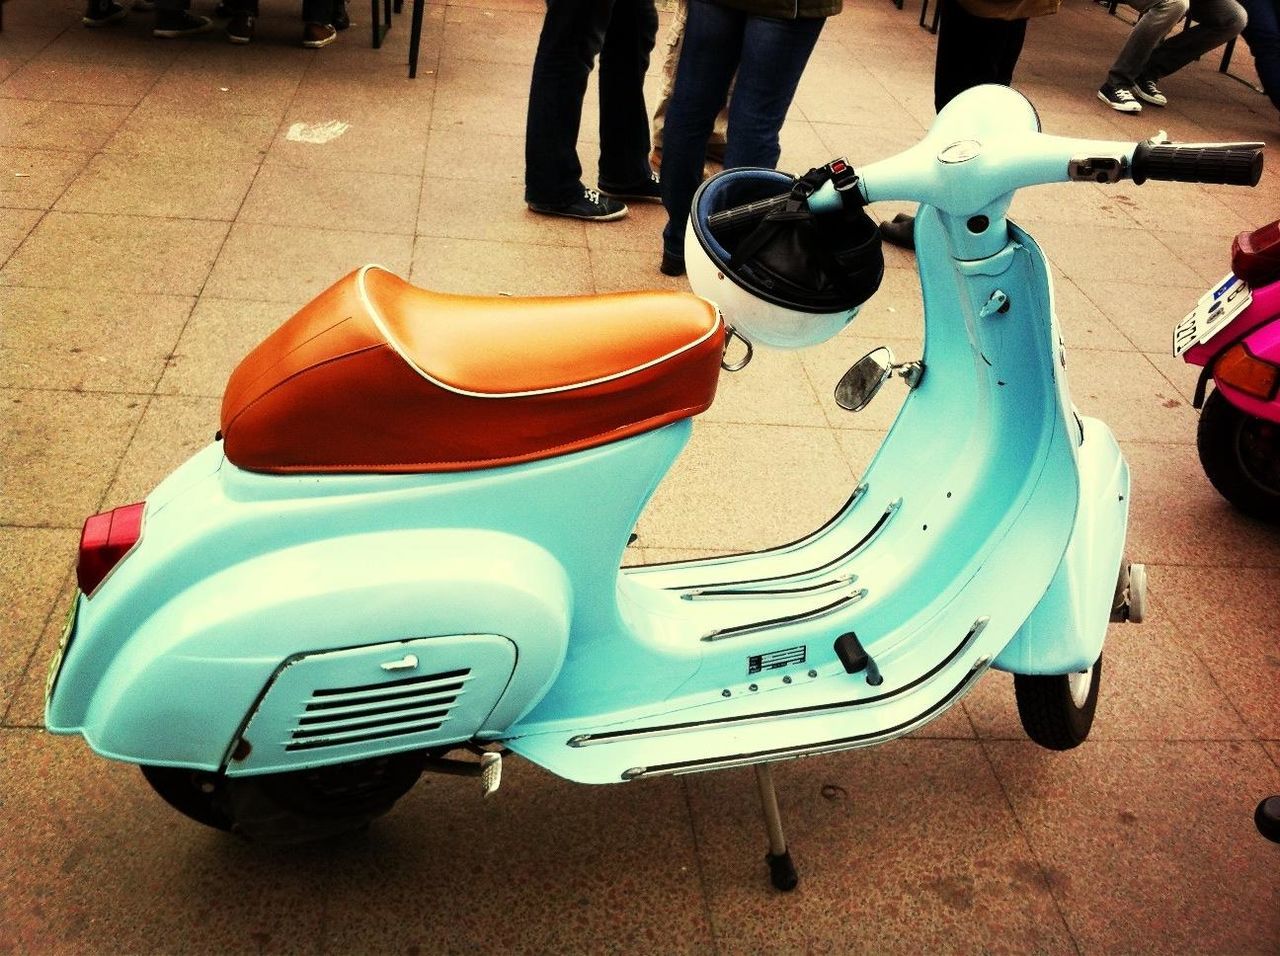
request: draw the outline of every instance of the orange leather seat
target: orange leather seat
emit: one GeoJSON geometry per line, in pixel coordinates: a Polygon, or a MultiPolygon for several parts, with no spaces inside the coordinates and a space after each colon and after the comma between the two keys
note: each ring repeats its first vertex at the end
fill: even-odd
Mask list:
{"type": "Polygon", "coordinates": [[[270,472],[431,472],[493,467],[555,456],[613,441],[702,412],[714,399],[724,344],[724,328],[715,306],[690,294],[648,292],[576,297],[514,298],[446,295],[418,288],[377,267],[367,266],[343,278],[307,305],[257,347],[234,371],[224,394],[221,422],[227,458],[242,468],[270,472]]]}

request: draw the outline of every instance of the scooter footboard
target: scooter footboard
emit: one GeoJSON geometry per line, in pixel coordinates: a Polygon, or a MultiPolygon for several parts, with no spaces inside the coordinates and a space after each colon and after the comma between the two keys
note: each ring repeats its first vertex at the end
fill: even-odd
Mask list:
{"type": "Polygon", "coordinates": [[[125,633],[103,621],[86,600],[46,717],[50,731],[82,734],[95,752],[130,762],[242,773],[288,770],[469,739],[478,733],[502,731],[534,705],[551,685],[564,660],[572,610],[571,586],[561,565],[542,548],[516,536],[469,529],[412,529],[332,537],[247,558],[185,588],[125,633]]]}
{"type": "Polygon", "coordinates": [[[1067,550],[1045,594],[1014,637],[992,663],[995,668],[1025,675],[1058,675],[1085,670],[1097,660],[1103,646],[1125,544],[1130,487],[1129,467],[1109,427],[1097,419],[1081,418],[1083,438],[1079,451],[1080,501],[1067,550]]]}

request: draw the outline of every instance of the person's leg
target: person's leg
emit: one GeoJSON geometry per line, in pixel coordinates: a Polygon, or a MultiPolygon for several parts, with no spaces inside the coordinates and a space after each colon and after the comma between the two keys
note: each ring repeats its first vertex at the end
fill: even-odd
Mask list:
{"type": "Polygon", "coordinates": [[[582,105],[591,69],[602,45],[612,6],[611,0],[547,0],[547,10],[533,66],[527,119],[525,153],[525,198],[528,203],[558,205],[570,202],[582,194],[581,169],[576,147],[580,126],[582,105]]]}
{"type": "Polygon", "coordinates": [[[653,114],[652,143],[655,152],[661,152],[666,111],[673,90],[676,72],[683,43],[684,26],[687,19],[687,0],[678,0],[674,9],[672,22],[664,40],[663,65],[657,103],[653,114]]]}
{"type": "Polygon", "coordinates": [[[651,170],[648,160],[650,146],[649,119],[644,97],[644,81],[657,31],[658,21],[654,0],[614,0],[613,10],[600,53],[599,86],[600,115],[599,119],[600,151],[598,183],[607,191],[606,185],[624,190],[634,186],[647,187],[651,180],[651,170]]]}
{"type": "Polygon", "coordinates": [[[1150,60],[1147,75],[1154,79],[1170,75],[1207,52],[1238,36],[1247,25],[1248,18],[1244,8],[1235,0],[1190,0],[1189,13],[1193,21],[1188,29],[1176,32],[1157,47],[1150,60]]]}
{"type": "Polygon", "coordinates": [[[1147,74],[1150,60],[1155,50],[1172,27],[1185,16],[1189,7],[1189,0],[1126,0],[1140,15],[1130,34],[1108,73],[1107,83],[1118,88],[1131,89],[1139,78],[1147,74]]]}
{"type": "Polygon", "coordinates": [[[986,83],[1010,84],[1025,36],[1026,20],[1001,20],[974,16],[966,11],[954,0],[941,0],[935,64],[935,110],[940,111],[958,94],[972,87],[986,83]]]}
{"type": "Polygon", "coordinates": [[[722,108],[735,71],[738,67],[747,15],[705,0],[690,0],[682,53],[665,123],[661,187],[663,203],[669,218],[663,234],[664,262],[682,263],[684,235],[693,195],[701,181],[706,148],[716,115],[722,108]]]}
{"type": "Polygon", "coordinates": [[[1257,72],[1265,93],[1276,107],[1280,110],[1280,0],[1241,0],[1248,17],[1248,23],[1242,32],[1244,38],[1254,59],[1257,72]]]}
{"type": "Polygon", "coordinates": [[[784,20],[751,15],[747,20],[743,36],[741,58],[729,108],[728,140],[725,152],[725,167],[758,166],[775,168],[780,154],[779,134],[803,72],[825,22],[825,17],[784,20]]]}

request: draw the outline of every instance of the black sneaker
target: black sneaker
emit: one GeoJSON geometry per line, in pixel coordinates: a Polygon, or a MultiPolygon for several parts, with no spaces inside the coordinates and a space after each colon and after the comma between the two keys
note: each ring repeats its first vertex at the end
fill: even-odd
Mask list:
{"type": "Polygon", "coordinates": [[[178,38],[190,36],[206,32],[212,28],[212,22],[210,18],[191,14],[185,11],[158,11],[156,25],[152,32],[154,37],[167,38],[178,38]]]}
{"type": "Polygon", "coordinates": [[[657,203],[661,203],[661,195],[659,175],[651,170],[648,180],[631,187],[626,188],[610,186],[601,182],[599,188],[600,193],[613,199],[657,203]]]}
{"type": "Polygon", "coordinates": [[[111,2],[103,3],[97,2],[91,3],[82,19],[82,23],[87,27],[99,27],[122,20],[128,14],[125,8],[111,0],[111,2]]]}
{"type": "Polygon", "coordinates": [[[625,204],[589,188],[584,188],[582,196],[568,203],[556,205],[533,203],[528,203],[529,209],[536,213],[595,221],[614,221],[627,216],[628,208],[625,204]]]}
{"type": "Polygon", "coordinates": [[[1127,113],[1138,113],[1142,111],[1142,104],[1138,102],[1133,93],[1129,88],[1112,84],[1107,82],[1097,92],[1098,98],[1116,111],[1127,113]]]}
{"type": "Polygon", "coordinates": [[[1149,104],[1161,107],[1166,106],[1168,102],[1167,98],[1158,87],[1153,79],[1140,77],[1134,85],[1133,92],[1137,97],[1149,104]]]}
{"type": "Polygon", "coordinates": [[[915,250],[914,233],[914,215],[898,213],[893,220],[880,222],[879,229],[881,238],[886,242],[899,248],[910,250],[915,250]]]}

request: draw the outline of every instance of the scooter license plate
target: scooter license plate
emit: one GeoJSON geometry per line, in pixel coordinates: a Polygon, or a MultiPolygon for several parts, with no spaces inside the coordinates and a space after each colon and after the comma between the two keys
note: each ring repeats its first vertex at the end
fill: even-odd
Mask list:
{"type": "Polygon", "coordinates": [[[1228,274],[1199,300],[1195,308],[1177,324],[1173,333],[1173,355],[1180,356],[1195,345],[1208,342],[1225,327],[1251,303],[1252,295],[1248,286],[1233,274],[1228,274]]]}
{"type": "Polygon", "coordinates": [[[47,675],[45,692],[46,704],[50,698],[60,672],[65,653],[73,637],[77,621],[80,598],[78,593],[73,601],[56,650],[51,661],[47,675]]]}

